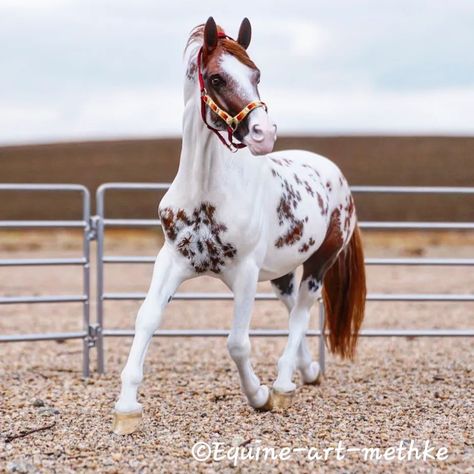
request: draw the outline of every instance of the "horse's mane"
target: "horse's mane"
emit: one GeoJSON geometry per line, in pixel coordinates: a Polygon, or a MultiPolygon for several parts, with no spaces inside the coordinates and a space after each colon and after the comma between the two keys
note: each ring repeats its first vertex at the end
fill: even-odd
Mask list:
{"type": "MultiPolygon", "coordinates": [[[[245,49],[236,41],[226,38],[219,38],[218,42],[218,46],[221,46],[223,50],[237,58],[241,62],[251,68],[258,69],[248,55],[245,49]]],[[[197,26],[192,30],[187,42],[185,49],[185,54],[192,45],[197,45],[201,46],[203,44],[204,30],[205,25],[202,24],[197,26]]],[[[218,34],[225,34],[223,28],[217,25],[218,34]]]]}

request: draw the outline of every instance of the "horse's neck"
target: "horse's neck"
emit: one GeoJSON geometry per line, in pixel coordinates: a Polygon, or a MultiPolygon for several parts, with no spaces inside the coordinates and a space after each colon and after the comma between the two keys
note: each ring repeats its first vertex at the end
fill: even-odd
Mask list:
{"type": "Polygon", "coordinates": [[[248,150],[241,150],[235,155],[223,145],[214,134],[206,127],[198,113],[198,108],[194,98],[187,101],[183,123],[183,140],[178,173],[175,180],[179,184],[179,188],[185,190],[187,197],[204,199],[207,195],[214,194],[224,195],[239,189],[245,178],[252,170],[246,169],[248,150]]]}

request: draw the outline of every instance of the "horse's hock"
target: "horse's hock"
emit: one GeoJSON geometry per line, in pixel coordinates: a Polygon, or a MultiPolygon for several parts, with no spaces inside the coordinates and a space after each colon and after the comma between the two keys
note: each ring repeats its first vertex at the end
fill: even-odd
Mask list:
{"type": "MultiPolygon", "coordinates": [[[[112,191],[157,192],[166,190],[169,184],[121,183],[110,183],[100,186],[97,192],[97,215],[91,215],[89,191],[83,186],[71,184],[0,184],[0,193],[14,193],[28,196],[33,204],[37,193],[76,195],[78,213],[82,218],[75,220],[0,220],[0,230],[20,229],[22,237],[30,229],[79,229],[82,234],[82,253],[75,257],[61,258],[1,258],[0,266],[7,270],[17,267],[40,267],[53,266],[78,267],[82,277],[82,289],[77,294],[67,295],[36,294],[16,296],[6,295],[0,297],[0,305],[32,304],[56,304],[77,303],[83,308],[76,316],[82,330],[65,332],[22,333],[0,335],[0,342],[17,342],[52,341],[78,339],[82,341],[83,364],[82,371],[86,378],[89,374],[89,356],[92,349],[97,350],[98,372],[105,373],[104,350],[104,337],[133,337],[133,330],[116,328],[108,326],[104,303],[111,301],[118,302],[143,300],[145,293],[111,292],[106,291],[104,269],[116,265],[154,264],[155,256],[141,255],[112,256],[105,253],[105,230],[116,228],[152,228],[160,225],[158,219],[125,218],[109,218],[106,212],[105,199],[112,191]],[[90,271],[95,273],[97,284],[96,313],[90,316],[91,296],[90,271]],[[90,268],[90,244],[95,243],[97,256],[95,268],[90,268]]],[[[360,223],[360,227],[367,232],[374,230],[443,231],[447,230],[470,232],[474,231],[474,222],[429,222],[372,221],[360,223]]],[[[474,293],[464,293],[458,294],[447,291],[432,293],[369,293],[366,301],[389,302],[474,303],[474,293]]],[[[356,196],[380,194],[422,196],[429,194],[463,196],[474,195],[474,188],[446,187],[395,187],[355,186],[351,189],[356,196]]],[[[366,258],[366,265],[372,266],[441,267],[466,267],[474,265],[474,258],[426,257],[417,257],[397,258],[366,258]]],[[[360,336],[373,337],[474,337],[474,329],[425,329],[413,330],[399,329],[363,329],[360,336]]],[[[228,330],[217,328],[213,329],[161,329],[154,335],[164,337],[222,337],[228,335],[228,330]]],[[[216,292],[178,292],[173,299],[185,301],[225,301],[233,299],[231,294],[216,292]]],[[[261,328],[251,331],[251,335],[258,337],[277,337],[289,335],[287,330],[261,328]]],[[[323,373],[325,365],[325,348],[320,329],[309,331],[308,335],[317,337],[319,341],[319,359],[323,373]]],[[[259,293],[256,300],[277,300],[273,294],[259,293]]],[[[319,328],[323,327],[324,311],[320,303],[319,308],[319,328]]],[[[135,420],[122,420],[122,427],[130,423],[135,420]]]]}

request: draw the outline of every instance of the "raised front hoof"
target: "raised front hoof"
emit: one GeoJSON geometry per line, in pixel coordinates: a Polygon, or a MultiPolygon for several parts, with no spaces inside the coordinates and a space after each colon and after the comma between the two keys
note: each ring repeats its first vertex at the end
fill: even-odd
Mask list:
{"type": "Polygon", "coordinates": [[[270,395],[272,410],[278,409],[280,410],[284,410],[288,409],[291,405],[295,395],[296,391],[284,392],[279,391],[274,389],[273,388],[270,395]]]}
{"type": "Polygon", "coordinates": [[[120,435],[126,435],[131,434],[138,430],[141,426],[143,414],[142,410],[136,410],[138,411],[126,412],[122,412],[114,411],[114,416],[112,428],[113,433],[120,435]]]}

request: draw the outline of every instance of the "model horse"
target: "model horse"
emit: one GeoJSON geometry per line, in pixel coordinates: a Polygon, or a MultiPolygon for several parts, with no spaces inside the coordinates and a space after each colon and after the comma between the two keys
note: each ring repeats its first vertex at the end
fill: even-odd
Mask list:
{"type": "Polygon", "coordinates": [[[210,17],[206,24],[194,29],[188,41],[184,90],[185,106],[183,122],[183,138],[179,169],[175,179],[158,207],[166,242],[157,257],[149,290],[136,319],[135,334],[128,359],[121,376],[122,384],[120,396],[115,406],[114,433],[129,434],[139,428],[143,407],[137,402],[137,390],[142,380],[145,354],[154,333],[158,329],[164,308],[183,281],[204,274],[221,279],[234,293],[234,316],[227,346],[239,372],[242,389],[250,405],[258,410],[271,410],[274,406],[287,407],[296,387],[293,377],[296,370],[300,371],[303,383],[314,384],[320,379],[320,366],[313,362],[305,340],[312,305],[322,294],[326,310],[327,339],[330,350],[343,357],[353,358],[359,328],[363,319],[366,293],[363,253],[353,201],[347,181],[335,164],[323,157],[306,151],[290,151],[271,153],[276,139],[276,127],[258,93],[260,71],[246,52],[251,38],[251,26],[247,19],[243,20],[236,40],[231,39],[210,17]],[[289,311],[289,335],[286,347],[278,362],[278,375],[271,390],[261,383],[250,362],[249,326],[258,282],[270,280],[274,289],[289,311]],[[295,269],[303,265],[301,283],[295,282],[295,269]]]}

